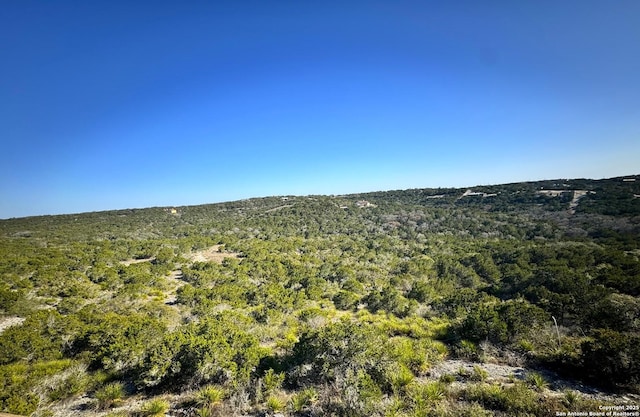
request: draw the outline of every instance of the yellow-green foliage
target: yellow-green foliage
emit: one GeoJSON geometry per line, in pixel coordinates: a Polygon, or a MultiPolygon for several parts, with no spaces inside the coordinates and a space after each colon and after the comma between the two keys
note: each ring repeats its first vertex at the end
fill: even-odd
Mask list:
{"type": "Polygon", "coordinates": [[[125,395],[125,392],[123,384],[119,382],[114,382],[108,384],[97,390],[94,395],[98,403],[97,405],[99,409],[105,409],[110,408],[116,406],[121,402],[125,395]]]}
{"type": "Polygon", "coordinates": [[[536,372],[529,372],[526,376],[526,382],[536,390],[541,391],[548,387],[548,383],[544,377],[540,374],[536,372]]]}
{"type": "Polygon", "coordinates": [[[312,388],[305,388],[292,396],[289,402],[289,407],[292,411],[297,413],[303,411],[307,408],[311,406],[318,401],[318,393],[316,389],[312,388]]]}
{"type": "Polygon", "coordinates": [[[476,381],[480,382],[486,380],[488,376],[488,372],[484,369],[478,365],[474,365],[473,368],[470,378],[472,381],[476,381]]]}
{"type": "Polygon", "coordinates": [[[404,364],[398,364],[392,367],[387,371],[388,375],[387,377],[391,384],[394,393],[399,393],[404,391],[405,387],[412,383],[414,379],[414,375],[404,364]]]}
{"type": "Polygon", "coordinates": [[[39,391],[51,401],[56,401],[72,397],[83,393],[88,387],[90,382],[90,378],[87,372],[87,366],[80,363],[75,363],[60,373],[44,380],[41,384],[39,391]]]}
{"type": "Polygon", "coordinates": [[[144,404],[142,408],[142,412],[144,416],[149,417],[162,417],[169,409],[169,402],[165,400],[161,399],[153,399],[144,404]]]}
{"type": "Polygon", "coordinates": [[[440,362],[443,358],[446,352],[446,348],[442,342],[437,341],[430,339],[414,339],[407,337],[393,337],[389,342],[393,354],[399,361],[405,365],[414,373],[418,375],[423,375],[436,363],[440,362]]]}
{"type": "Polygon", "coordinates": [[[525,384],[519,383],[509,386],[504,387],[499,385],[482,383],[468,386],[464,391],[464,397],[469,401],[477,402],[489,409],[503,411],[513,414],[524,413],[535,413],[539,411],[539,407],[538,394],[534,391],[530,390],[525,384]]]}
{"type": "Polygon", "coordinates": [[[216,405],[220,403],[224,399],[225,393],[223,389],[219,387],[211,385],[203,387],[198,391],[196,395],[196,399],[197,403],[201,405],[206,407],[216,405]]]}
{"type": "Polygon", "coordinates": [[[438,402],[444,399],[448,392],[448,388],[444,383],[433,381],[435,382],[421,383],[415,383],[408,386],[406,394],[406,402],[414,413],[425,413],[433,407],[438,402]]]}
{"type": "Polygon", "coordinates": [[[280,398],[274,395],[272,395],[267,398],[266,405],[269,410],[273,412],[276,412],[284,410],[285,406],[285,402],[280,398]]]}
{"type": "Polygon", "coordinates": [[[275,391],[281,387],[285,377],[284,373],[277,373],[272,369],[268,369],[262,379],[263,394],[266,398],[275,391]]]}
{"type": "Polygon", "coordinates": [[[5,410],[11,413],[23,415],[28,415],[35,411],[39,403],[39,397],[35,392],[37,385],[47,377],[51,377],[67,369],[73,363],[69,360],[57,360],[55,361],[37,362],[32,364],[28,364],[23,362],[0,366],[0,410],[5,410]]]}
{"type": "Polygon", "coordinates": [[[117,411],[109,413],[104,417],[127,417],[130,415],[125,411],[117,411]]]}

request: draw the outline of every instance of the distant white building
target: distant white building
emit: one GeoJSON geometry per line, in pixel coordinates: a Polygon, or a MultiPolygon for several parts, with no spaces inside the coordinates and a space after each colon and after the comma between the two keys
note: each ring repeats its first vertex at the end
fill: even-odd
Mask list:
{"type": "Polygon", "coordinates": [[[563,194],[572,192],[572,190],[541,190],[537,193],[551,197],[557,197],[562,195],[563,194]]]}
{"type": "Polygon", "coordinates": [[[355,203],[357,207],[363,208],[368,207],[376,207],[373,204],[365,200],[360,200],[355,203]]]}

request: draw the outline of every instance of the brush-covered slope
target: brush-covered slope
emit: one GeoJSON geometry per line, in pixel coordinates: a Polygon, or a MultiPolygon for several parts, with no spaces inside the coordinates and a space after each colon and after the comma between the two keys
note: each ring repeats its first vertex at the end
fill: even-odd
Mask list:
{"type": "Polygon", "coordinates": [[[128,210],[4,220],[0,224],[0,411],[29,415],[149,415],[166,412],[186,416],[280,413],[288,415],[549,415],[553,412],[596,411],[600,400],[624,404],[640,385],[640,175],[602,180],[556,180],[455,189],[422,189],[339,196],[272,197],[209,205],[128,210]],[[596,395],[585,386],[607,391],[596,395]]]}

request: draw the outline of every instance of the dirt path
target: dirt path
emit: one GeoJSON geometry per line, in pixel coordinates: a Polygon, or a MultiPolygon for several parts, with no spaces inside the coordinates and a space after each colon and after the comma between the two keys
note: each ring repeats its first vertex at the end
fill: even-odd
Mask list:
{"type": "MultiPolygon", "coordinates": [[[[225,258],[238,258],[240,254],[231,252],[220,252],[222,245],[215,245],[209,248],[191,253],[185,256],[186,258],[193,262],[209,262],[222,263],[225,258]]],[[[176,269],[166,278],[169,283],[173,287],[166,296],[164,303],[171,306],[175,305],[177,298],[176,292],[181,287],[187,283],[182,279],[183,273],[181,269],[176,269]]]]}
{"type": "Polygon", "coordinates": [[[295,205],[293,204],[287,204],[289,205],[284,205],[269,209],[265,211],[263,212],[266,213],[277,211],[286,208],[292,207],[295,205]]]}
{"type": "Polygon", "coordinates": [[[149,257],[151,258],[132,259],[124,261],[120,261],[120,264],[125,266],[129,266],[133,264],[148,262],[155,260],[155,257],[149,257]]]}
{"type": "Polygon", "coordinates": [[[576,209],[578,205],[580,199],[585,196],[588,192],[589,191],[579,190],[574,190],[573,195],[572,201],[570,203],[569,211],[571,215],[575,214],[576,209]]]}
{"type": "Polygon", "coordinates": [[[183,275],[182,270],[178,269],[171,272],[167,279],[167,280],[173,287],[166,296],[165,301],[164,299],[164,304],[174,306],[177,300],[177,290],[187,283],[181,279],[183,275]]]}

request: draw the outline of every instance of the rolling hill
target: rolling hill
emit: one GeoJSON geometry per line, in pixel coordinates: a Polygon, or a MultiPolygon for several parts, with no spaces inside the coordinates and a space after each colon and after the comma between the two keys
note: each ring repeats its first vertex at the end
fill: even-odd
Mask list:
{"type": "Polygon", "coordinates": [[[557,413],[601,411],[603,404],[637,412],[640,371],[640,175],[599,180],[563,179],[463,188],[417,189],[330,196],[278,196],[207,205],[123,210],[0,220],[0,411],[22,415],[55,416],[233,415],[358,416],[561,415],[557,413]]]}

